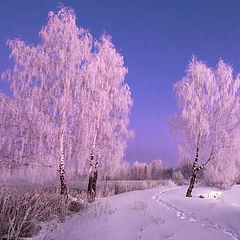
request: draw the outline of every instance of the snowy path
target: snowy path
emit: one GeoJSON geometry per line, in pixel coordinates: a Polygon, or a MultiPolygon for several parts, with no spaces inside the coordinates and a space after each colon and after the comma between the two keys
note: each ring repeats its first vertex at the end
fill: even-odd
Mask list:
{"type": "MultiPolygon", "coordinates": [[[[194,238],[194,240],[210,240],[214,239],[221,240],[240,240],[240,207],[231,205],[232,201],[239,202],[239,199],[234,196],[229,204],[229,199],[225,198],[225,203],[207,200],[203,200],[196,197],[189,199],[184,197],[185,189],[181,187],[173,187],[163,186],[158,188],[139,191],[130,192],[113,196],[108,198],[99,199],[94,203],[90,204],[88,208],[83,212],[74,215],[62,223],[56,221],[48,225],[48,229],[42,230],[39,235],[33,238],[35,240],[131,240],[189,240],[194,238]]],[[[240,186],[236,190],[236,196],[240,196],[240,186]]],[[[201,192],[212,189],[205,188],[199,190],[201,192]]],[[[198,194],[198,189],[194,190],[198,194]]]]}
{"type": "Polygon", "coordinates": [[[173,191],[182,187],[175,187],[177,188],[167,189],[162,191],[154,195],[152,198],[169,210],[173,211],[177,217],[184,220],[184,219],[190,222],[196,222],[209,229],[222,231],[226,234],[232,237],[232,239],[236,240],[240,240],[240,236],[238,232],[234,229],[226,226],[221,225],[212,221],[208,219],[197,216],[193,213],[189,212],[185,212],[185,211],[178,208],[179,207],[174,206],[168,202],[163,200],[161,197],[163,194],[169,191],[173,191]]]}

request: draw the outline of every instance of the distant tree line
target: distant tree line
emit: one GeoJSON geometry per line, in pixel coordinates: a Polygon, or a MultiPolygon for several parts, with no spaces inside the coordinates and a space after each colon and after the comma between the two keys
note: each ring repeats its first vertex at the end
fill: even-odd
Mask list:
{"type": "Polygon", "coordinates": [[[135,161],[132,166],[128,162],[124,161],[122,161],[120,166],[115,172],[113,179],[118,180],[154,180],[167,179],[171,179],[173,175],[173,168],[163,168],[162,164],[162,160],[158,159],[153,161],[148,164],[144,162],[141,162],[135,161]]]}

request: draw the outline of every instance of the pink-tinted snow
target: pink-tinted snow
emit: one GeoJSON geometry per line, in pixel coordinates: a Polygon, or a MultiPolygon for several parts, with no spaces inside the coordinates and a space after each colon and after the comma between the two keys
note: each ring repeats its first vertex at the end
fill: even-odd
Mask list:
{"type": "Polygon", "coordinates": [[[210,240],[214,239],[223,240],[240,239],[239,219],[240,213],[240,207],[237,203],[240,196],[240,186],[235,186],[230,190],[222,192],[219,198],[209,199],[200,199],[198,195],[202,195],[219,190],[203,187],[195,188],[193,194],[192,198],[185,198],[186,187],[172,187],[162,187],[148,190],[131,192],[113,196],[108,198],[100,199],[90,205],[89,208],[80,214],[76,214],[63,223],[50,223],[47,230],[42,230],[39,235],[33,238],[34,240],[39,239],[52,239],[77,240],[77,239],[86,240],[92,239],[117,240],[149,239],[150,240],[169,239],[186,240],[190,239],[199,240],[210,240]]]}

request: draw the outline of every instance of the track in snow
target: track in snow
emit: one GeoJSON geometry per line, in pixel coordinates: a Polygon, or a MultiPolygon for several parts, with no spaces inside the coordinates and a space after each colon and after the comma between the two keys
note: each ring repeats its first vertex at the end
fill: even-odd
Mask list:
{"type": "Polygon", "coordinates": [[[232,237],[232,239],[236,240],[240,240],[240,235],[234,229],[215,223],[208,219],[202,218],[194,215],[193,213],[185,212],[182,210],[173,205],[168,202],[161,199],[161,195],[168,191],[171,191],[179,188],[181,187],[175,187],[177,188],[173,188],[165,190],[164,190],[154,195],[152,198],[169,210],[173,211],[176,215],[178,218],[189,221],[190,222],[196,222],[209,229],[218,230],[222,231],[226,234],[232,237]]]}

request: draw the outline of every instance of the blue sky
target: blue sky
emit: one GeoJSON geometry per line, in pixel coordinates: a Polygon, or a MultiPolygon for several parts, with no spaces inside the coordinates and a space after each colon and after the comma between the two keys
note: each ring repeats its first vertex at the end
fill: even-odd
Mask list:
{"type": "MultiPolygon", "coordinates": [[[[208,65],[214,67],[220,58],[233,66],[236,72],[240,72],[240,1],[236,0],[222,1],[218,0],[133,0],[63,0],[60,2],[74,9],[77,16],[77,24],[90,31],[94,37],[98,38],[104,31],[112,36],[113,43],[119,52],[123,55],[129,71],[126,80],[130,86],[134,103],[131,114],[131,122],[130,127],[135,131],[135,138],[129,142],[125,159],[131,162],[137,161],[148,162],[160,158],[166,167],[175,165],[177,161],[177,141],[171,135],[168,120],[170,116],[177,111],[176,101],[172,89],[174,83],[178,81],[184,76],[186,67],[193,53],[201,60],[206,61],[208,65]]],[[[37,44],[39,40],[38,33],[47,22],[47,15],[50,10],[56,12],[59,1],[51,0],[34,1],[30,0],[0,0],[0,73],[13,65],[8,58],[10,52],[6,44],[7,39],[19,38],[31,44],[37,44]]],[[[10,95],[9,84],[0,80],[0,91],[10,95]]]]}

